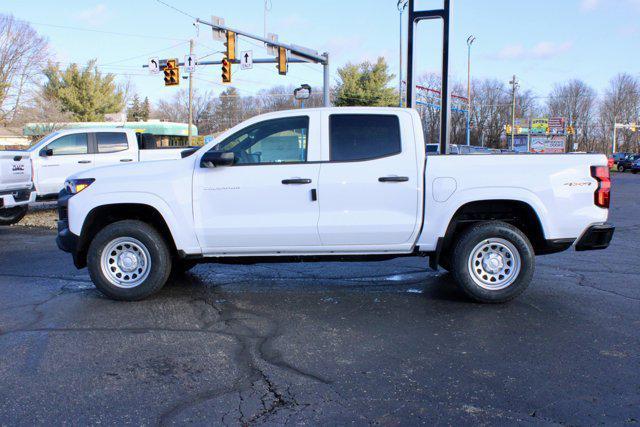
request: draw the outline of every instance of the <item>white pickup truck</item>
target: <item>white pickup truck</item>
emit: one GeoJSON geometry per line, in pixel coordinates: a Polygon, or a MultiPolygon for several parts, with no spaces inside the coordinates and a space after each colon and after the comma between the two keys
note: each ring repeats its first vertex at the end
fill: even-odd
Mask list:
{"type": "Polygon", "coordinates": [[[95,286],[110,298],[136,301],[159,291],[173,271],[183,271],[200,262],[241,263],[334,260],[375,260],[406,256],[429,256],[432,269],[441,266],[450,271],[464,292],[479,302],[505,302],[519,295],[533,278],[535,256],[561,251],[574,246],[578,250],[607,248],[615,228],[607,223],[611,183],[605,155],[550,155],[426,156],[420,117],[415,110],[390,108],[331,108],[284,111],[255,117],[222,134],[219,139],[180,161],[144,163],[95,169],[71,176],[59,200],[58,246],[71,254],[78,269],[87,266],[95,286]]]}
{"type": "Polygon", "coordinates": [[[116,128],[80,128],[54,131],[25,151],[4,152],[8,155],[14,155],[25,156],[31,159],[33,167],[33,180],[36,191],[37,197],[44,198],[57,195],[64,186],[66,178],[76,173],[96,167],[143,161],[175,159],[179,159],[184,148],[156,148],[154,138],[145,134],[141,135],[130,129],[116,128]]]}
{"type": "Polygon", "coordinates": [[[32,168],[28,156],[5,151],[0,151],[0,225],[10,225],[19,222],[24,216],[28,209],[28,204],[34,201],[36,196],[32,182],[32,168]]]}

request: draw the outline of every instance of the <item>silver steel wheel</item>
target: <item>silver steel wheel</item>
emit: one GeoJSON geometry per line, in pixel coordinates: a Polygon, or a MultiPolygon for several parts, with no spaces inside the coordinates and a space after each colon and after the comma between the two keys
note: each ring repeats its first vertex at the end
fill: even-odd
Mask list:
{"type": "Polygon", "coordinates": [[[138,286],[145,281],[151,270],[151,258],[148,250],[139,240],[129,237],[120,237],[108,243],[103,250],[101,257],[101,269],[103,274],[111,284],[117,287],[128,289],[138,286]]]}
{"type": "Polygon", "coordinates": [[[511,285],[517,278],[521,269],[521,260],[519,252],[514,245],[505,239],[497,238],[485,239],[477,244],[470,254],[468,262],[468,267],[471,277],[476,284],[485,289],[495,291],[504,289],[511,285]]]}

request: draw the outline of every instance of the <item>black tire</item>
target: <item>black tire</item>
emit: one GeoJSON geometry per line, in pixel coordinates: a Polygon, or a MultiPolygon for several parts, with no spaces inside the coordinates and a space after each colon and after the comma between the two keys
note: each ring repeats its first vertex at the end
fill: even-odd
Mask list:
{"type": "Polygon", "coordinates": [[[0,209],[0,226],[5,226],[14,224],[20,222],[26,214],[28,210],[28,205],[23,205],[10,208],[4,208],[0,209]]]}
{"type": "Polygon", "coordinates": [[[484,303],[502,303],[512,300],[523,292],[529,285],[532,279],[535,267],[535,256],[533,248],[528,238],[517,228],[509,224],[497,221],[476,224],[467,229],[455,241],[451,260],[453,277],[462,291],[473,300],[484,303]]]}
{"type": "MultiPolygon", "coordinates": [[[[131,301],[141,300],[158,292],[165,284],[171,272],[172,258],[166,241],[155,228],[141,221],[133,220],[123,220],[108,225],[95,236],[88,249],[87,262],[91,279],[98,289],[108,297],[116,300],[131,301]],[[136,241],[144,247],[137,249],[138,255],[147,250],[150,262],[146,263],[146,278],[139,283],[132,287],[117,286],[111,280],[119,280],[112,276],[108,276],[102,269],[102,259],[103,253],[111,262],[110,256],[115,256],[116,249],[110,254],[105,253],[109,246],[113,246],[118,239],[128,239],[132,242],[136,241]]],[[[135,254],[136,250],[128,250],[127,254],[135,254]]],[[[131,271],[133,279],[138,270],[131,271]]],[[[127,246],[126,242],[119,246],[127,246]]],[[[143,265],[143,263],[136,263],[136,265],[143,265]]]]}
{"type": "Polygon", "coordinates": [[[617,172],[624,173],[625,171],[625,167],[622,165],[618,165],[617,170],[619,171],[617,172]]]}

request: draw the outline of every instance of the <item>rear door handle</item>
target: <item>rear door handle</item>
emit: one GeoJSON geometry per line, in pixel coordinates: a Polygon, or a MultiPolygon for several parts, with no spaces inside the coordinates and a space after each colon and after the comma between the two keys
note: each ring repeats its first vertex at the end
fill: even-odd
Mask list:
{"type": "Polygon", "coordinates": [[[377,180],[380,182],[405,182],[409,181],[409,177],[395,176],[389,176],[385,177],[381,177],[377,180]]]}
{"type": "Polygon", "coordinates": [[[304,184],[308,184],[312,183],[312,179],[298,178],[292,178],[290,179],[286,179],[282,180],[282,184],[289,185],[294,185],[299,184],[297,185],[304,184]]]}
{"type": "Polygon", "coordinates": [[[131,162],[134,160],[130,159],[120,159],[120,162],[131,162]]]}
{"type": "Polygon", "coordinates": [[[88,160],[87,160],[82,160],[77,162],[80,164],[88,164],[92,162],[88,160]]]}

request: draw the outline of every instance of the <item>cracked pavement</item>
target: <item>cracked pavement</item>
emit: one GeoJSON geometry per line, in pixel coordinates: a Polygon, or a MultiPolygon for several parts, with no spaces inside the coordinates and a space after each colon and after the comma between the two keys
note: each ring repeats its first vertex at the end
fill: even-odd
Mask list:
{"type": "Polygon", "coordinates": [[[611,247],[607,251],[582,253],[570,252],[538,258],[534,281],[526,293],[510,304],[493,306],[470,303],[453,286],[448,273],[429,271],[426,259],[406,258],[386,262],[270,264],[249,266],[202,265],[171,283],[156,296],[138,303],[108,301],[95,290],[85,270],[76,271],[69,256],[57,250],[52,231],[14,227],[0,230],[0,425],[127,423],[153,425],[185,424],[208,425],[313,424],[387,424],[537,423],[582,425],[640,423],[640,200],[640,176],[614,175],[612,219],[618,228],[611,247]]]}

